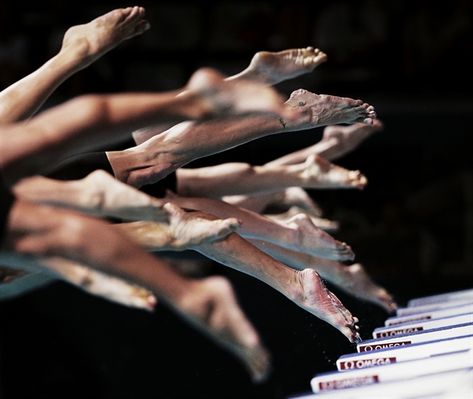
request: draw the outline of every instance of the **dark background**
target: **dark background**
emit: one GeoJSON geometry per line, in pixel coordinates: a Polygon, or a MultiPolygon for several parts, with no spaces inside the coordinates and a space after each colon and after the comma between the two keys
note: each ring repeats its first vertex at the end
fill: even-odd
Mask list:
{"type": "MultiPolygon", "coordinates": [[[[174,89],[183,85],[191,73],[200,66],[214,66],[228,75],[242,70],[257,50],[274,50],[311,45],[324,49],[330,60],[311,74],[278,86],[284,94],[300,87],[316,92],[361,98],[374,105],[386,129],[368,140],[361,148],[337,162],[343,166],[362,170],[371,182],[364,192],[312,192],[328,217],[339,220],[343,227],[336,237],[349,242],[372,276],[394,293],[401,304],[411,297],[473,286],[473,254],[472,101],[471,96],[472,6],[470,1],[433,2],[416,0],[391,2],[379,1],[242,2],[178,1],[143,2],[153,29],[116,49],[62,86],[47,105],[52,105],[82,93],[174,89]]],[[[0,305],[0,397],[6,399],[29,398],[221,398],[240,397],[281,398],[309,390],[309,379],[316,373],[333,369],[337,356],[354,350],[336,330],[304,312],[260,282],[214,264],[211,271],[231,278],[242,305],[273,354],[274,371],[270,380],[261,386],[253,386],[239,363],[159,305],[154,315],[122,308],[88,296],[62,283],[0,305]]],[[[102,1],[43,1],[32,4],[3,0],[0,4],[0,87],[5,87],[37,68],[57,51],[64,30],[73,24],[82,23],[116,7],[134,4],[102,1]]],[[[315,142],[321,135],[320,129],[265,138],[194,164],[205,165],[238,160],[260,163],[315,142]]],[[[332,288],[352,312],[360,318],[363,337],[368,338],[373,328],[381,324],[388,315],[374,306],[353,299],[332,288]]]]}

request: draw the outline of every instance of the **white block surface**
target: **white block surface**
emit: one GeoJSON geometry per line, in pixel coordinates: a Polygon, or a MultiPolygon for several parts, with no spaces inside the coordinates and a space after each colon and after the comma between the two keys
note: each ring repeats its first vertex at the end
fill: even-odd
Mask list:
{"type": "Polygon", "coordinates": [[[471,391],[473,388],[473,369],[464,369],[412,378],[400,381],[385,382],[377,384],[331,391],[327,391],[323,393],[313,394],[291,398],[292,399],[368,399],[411,399],[415,398],[430,399],[436,398],[455,399],[471,399],[471,391]]]}
{"type": "Polygon", "coordinates": [[[399,335],[394,337],[368,340],[363,341],[357,344],[357,351],[362,352],[411,345],[418,343],[435,341],[437,340],[465,336],[473,334],[473,323],[464,323],[466,324],[445,327],[427,331],[424,331],[412,334],[399,335]]]}
{"type": "Polygon", "coordinates": [[[471,313],[473,312],[473,304],[466,305],[455,307],[434,311],[425,312],[407,316],[389,317],[385,322],[385,326],[391,326],[400,325],[411,322],[430,320],[459,315],[471,313]]]}
{"type": "Polygon", "coordinates": [[[470,351],[464,351],[453,354],[441,355],[425,359],[409,361],[362,369],[350,370],[343,372],[335,372],[325,373],[314,377],[311,381],[311,389],[315,392],[346,388],[379,383],[423,376],[430,374],[463,369],[473,367],[473,353],[470,351]]]}
{"type": "Polygon", "coordinates": [[[408,303],[408,307],[438,303],[443,303],[451,301],[455,301],[463,299],[473,299],[473,289],[463,290],[454,292],[446,293],[435,295],[417,298],[411,299],[408,303]]]}
{"type": "Polygon", "coordinates": [[[382,338],[404,334],[409,334],[422,331],[426,331],[437,328],[467,323],[473,323],[473,314],[468,314],[446,317],[439,319],[407,323],[400,326],[384,327],[376,328],[373,332],[373,338],[382,338]]]}
{"type": "Polygon", "coordinates": [[[342,355],[336,362],[338,370],[343,372],[347,370],[359,369],[381,365],[395,363],[426,358],[433,356],[467,350],[473,350],[473,335],[469,336],[422,343],[398,347],[365,352],[342,355]]]}
{"type": "Polygon", "coordinates": [[[459,300],[457,301],[451,301],[443,303],[432,304],[413,307],[398,308],[396,311],[397,316],[406,316],[421,313],[432,311],[436,311],[444,309],[447,309],[470,304],[473,304],[473,300],[459,300]]]}

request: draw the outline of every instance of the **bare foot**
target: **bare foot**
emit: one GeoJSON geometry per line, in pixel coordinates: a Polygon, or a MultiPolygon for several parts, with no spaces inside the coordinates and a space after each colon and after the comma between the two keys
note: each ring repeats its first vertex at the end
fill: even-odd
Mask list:
{"type": "Polygon", "coordinates": [[[242,114],[254,112],[273,113],[289,120],[295,120],[300,117],[299,110],[285,106],[280,95],[273,89],[260,83],[247,80],[231,81],[233,80],[225,81],[224,76],[212,69],[208,68],[201,68],[193,74],[186,88],[180,95],[191,92],[197,95],[203,99],[205,108],[210,116],[219,115],[225,115],[242,114]]]}
{"type": "Polygon", "coordinates": [[[65,34],[62,45],[61,51],[72,51],[75,56],[81,61],[81,67],[85,67],[90,64],[121,43],[126,40],[143,33],[150,28],[149,22],[144,19],[145,15],[145,11],[143,7],[134,6],[126,8],[116,9],[95,19],[89,23],[70,27],[65,34]]]}
{"type": "Polygon", "coordinates": [[[306,214],[310,219],[315,226],[325,231],[330,232],[336,232],[339,228],[339,223],[328,219],[317,217],[311,215],[306,213],[303,209],[293,205],[290,209],[283,213],[277,214],[266,214],[266,216],[274,220],[286,223],[290,220],[295,216],[301,214],[306,214]]]}
{"type": "Polygon", "coordinates": [[[346,244],[335,239],[313,224],[309,216],[302,214],[293,216],[287,223],[287,226],[297,230],[299,248],[293,248],[314,256],[332,260],[347,261],[353,260],[355,256],[351,248],[346,244]]]}
{"type": "Polygon", "coordinates": [[[367,178],[358,171],[351,171],[331,163],[318,155],[310,155],[304,164],[303,178],[306,182],[303,187],[310,188],[324,188],[328,189],[333,188],[350,188],[363,189],[367,183],[367,178]]]}
{"type": "Polygon", "coordinates": [[[197,245],[222,239],[238,229],[240,223],[237,218],[217,219],[213,220],[201,212],[187,212],[173,204],[168,203],[163,207],[170,214],[169,225],[174,237],[174,242],[173,247],[188,248],[186,247],[197,245]]]}
{"type": "Polygon", "coordinates": [[[185,317],[189,318],[199,327],[210,335],[220,345],[228,349],[246,365],[254,381],[263,381],[269,373],[271,367],[269,353],[262,344],[256,330],[245,316],[236,299],[233,289],[227,280],[222,277],[211,277],[200,280],[196,280],[191,284],[191,288],[178,307],[185,317]]]}
{"type": "Polygon", "coordinates": [[[294,122],[287,122],[291,124],[291,129],[304,129],[343,123],[350,124],[357,122],[363,122],[370,125],[377,116],[372,106],[360,100],[353,99],[328,95],[318,95],[303,89],[298,89],[292,93],[286,104],[300,111],[303,115],[298,121],[294,122]]]}
{"type": "Polygon", "coordinates": [[[163,206],[165,202],[150,196],[130,186],[119,181],[103,170],[96,170],[80,181],[82,192],[81,198],[84,198],[84,205],[94,208],[101,214],[126,220],[144,220],[161,222],[167,221],[169,217],[168,213],[163,206]]]}
{"type": "Polygon", "coordinates": [[[391,295],[383,288],[374,283],[367,274],[362,265],[357,263],[344,268],[345,272],[338,282],[341,288],[342,288],[349,293],[361,299],[374,303],[383,307],[387,312],[392,313],[397,309],[397,305],[391,295]]]}
{"type": "Polygon", "coordinates": [[[326,54],[316,48],[310,47],[305,48],[291,49],[278,52],[271,52],[263,51],[256,53],[247,69],[235,77],[248,79],[257,81],[271,85],[311,72],[319,65],[327,60],[326,54]]]}
{"type": "Polygon", "coordinates": [[[354,150],[366,139],[375,132],[380,131],[383,127],[381,120],[375,119],[372,124],[358,123],[348,126],[327,126],[324,130],[323,137],[321,142],[330,142],[332,145],[330,149],[330,158],[333,159],[338,158],[354,150]]]}
{"type": "Polygon", "coordinates": [[[357,342],[361,340],[357,330],[356,322],[359,320],[353,317],[350,312],[346,309],[336,296],[327,289],[317,273],[312,269],[306,269],[301,271],[296,271],[297,281],[293,286],[298,288],[292,292],[290,297],[294,302],[307,311],[319,318],[327,322],[344,334],[351,342],[357,342]]]}

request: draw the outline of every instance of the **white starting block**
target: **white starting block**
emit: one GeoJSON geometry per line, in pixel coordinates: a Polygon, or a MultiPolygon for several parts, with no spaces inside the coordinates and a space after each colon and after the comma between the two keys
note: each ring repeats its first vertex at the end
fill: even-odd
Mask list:
{"type": "Polygon", "coordinates": [[[398,309],[396,317],[391,317],[386,320],[383,327],[376,328],[373,332],[374,339],[363,341],[357,344],[357,353],[342,355],[337,361],[337,371],[316,375],[310,382],[314,394],[302,396],[292,399],[315,399],[319,398],[350,399],[368,398],[385,399],[473,399],[473,289],[411,299],[407,307],[398,309]]]}
{"type": "Polygon", "coordinates": [[[471,392],[473,389],[473,369],[468,369],[451,371],[438,374],[431,374],[415,378],[410,378],[400,381],[384,382],[380,384],[368,385],[355,388],[348,388],[341,390],[334,390],[290,398],[293,399],[358,399],[362,398],[375,399],[447,399],[471,399],[471,392]]]}
{"type": "Polygon", "coordinates": [[[473,288],[465,290],[447,293],[430,296],[423,297],[412,299],[408,302],[408,307],[412,307],[431,304],[442,303],[453,301],[464,300],[473,300],[473,288]]]}
{"type": "Polygon", "coordinates": [[[438,319],[408,323],[398,326],[383,327],[377,328],[373,331],[373,338],[384,338],[399,335],[431,330],[437,328],[466,323],[473,323],[473,314],[467,312],[466,314],[447,317],[438,319]]]}
{"type": "Polygon", "coordinates": [[[401,316],[388,318],[385,322],[385,326],[391,326],[402,325],[402,324],[420,321],[430,320],[459,315],[471,313],[473,312],[473,304],[466,305],[438,310],[415,314],[407,316],[401,316]]]}
{"type": "Polygon", "coordinates": [[[317,392],[341,389],[404,379],[455,370],[467,369],[473,367],[473,353],[468,350],[451,354],[440,355],[425,359],[415,360],[361,369],[349,370],[342,372],[332,372],[320,374],[311,380],[311,385],[313,392],[317,392]]]}
{"type": "Polygon", "coordinates": [[[376,339],[363,341],[357,344],[357,352],[365,352],[375,350],[398,347],[425,342],[430,342],[443,339],[453,338],[465,336],[473,334],[473,323],[466,323],[464,324],[444,327],[427,331],[418,332],[413,334],[405,334],[387,338],[376,339]]]}
{"type": "Polygon", "coordinates": [[[373,367],[381,365],[395,363],[426,358],[433,356],[468,350],[473,350],[473,335],[463,337],[416,344],[411,345],[358,353],[342,355],[336,362],[338,370],[341,371],[373,367]]]}
{"type": "Polygon", "coordinates": [[[440,310],[453,308],[458,306],[462,306],[466,305],[473,304],[473,300],[459,300],[457,301],[451,301],[444,303],[432,304],[413,307],[398,308],[396,311],[396,314],[398,317],[403,316],[407,316],[415,314],[433,311],[438,311],[440,310]]]}

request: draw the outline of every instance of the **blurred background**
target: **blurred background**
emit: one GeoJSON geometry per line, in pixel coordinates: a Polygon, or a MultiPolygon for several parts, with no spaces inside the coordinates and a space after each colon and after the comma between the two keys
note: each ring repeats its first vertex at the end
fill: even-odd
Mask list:
{"type": "MultiPolygon", "coordinates": [[[[471,287],[473,282],[473,208],[472,127],[473,105],[471,93],[472,49],[472,1],[453,0],[445,3],[417,0],[391,2],[367,0],[305,1],[172,1],[142,1],[153,29],[124,44],[65,83],[51,99],[47,107],[84,93],[175,89],[181,87],[197,67],[212,66],[229,75],[244,69],[257,50],[275,50],[312,45],[328,53],[328,61],[313,73],[277,86],[286,95],[300,87],[314,92],[359,98],[374,105],[386,128],[366,141],[359,149],[336,162],[342,166],[361,170],[370,180],[365,191],[310,191],[327,216],[342,223],[336,238],[347,241],[375,280],[389,289],[403,305],[411,297],[471,287]]],[[[335,329],[304,312],[262,283],[218,265],[209,265],[208,273],[226,275],[232,282],[242,305],[273,355],[274,370],[270,380],[259,386],[252,385],[247,374],[237,361],[184,323],[162,305],[152,315],[115,306],[60,283],[15,300],[0,303],[0,399],[33,398],[234,398],[282,398],[309,390],[309,379],[316,373],[334,369],[337,356],[355,350],[335,329]]],[[[32,3],[4,0],[0,2],[0,88],[6,87],[34,70],[58,51],[64,30],[75,24],[84,23],[113,8],[134,5],[126,2],[46,0],[32,3]]],[[[269,137],[191,164],[201,166],[233,161],[244,161],[259,164],[318,141],[323,131],[318,129],[269,137]]],[[[388,315],[373,305],[362,303],[329,286],[360,320],[362,336],[368,339],[373,328],[380,325],[388,315]]]]}

